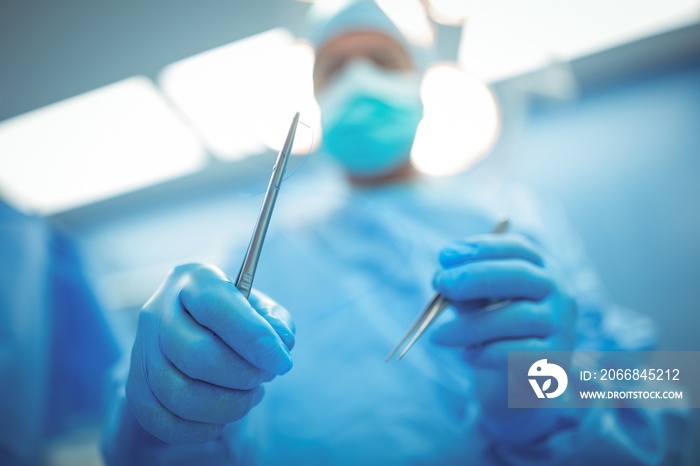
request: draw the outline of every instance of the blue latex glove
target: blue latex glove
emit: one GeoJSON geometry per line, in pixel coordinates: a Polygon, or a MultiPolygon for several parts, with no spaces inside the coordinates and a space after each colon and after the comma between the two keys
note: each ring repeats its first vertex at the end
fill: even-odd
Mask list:
{"type": "Polygon", "coordinates": [[[169,443],[202,443],[217,437],[226,424],[242,418],[262,399],[263,391],[261,384],[289,371],[292,366],[290,352],[294,344],[294,327],[287,311],[260,293],[252,293],[248,302],[222,271],[210,266],[190,264],[175,268],[154,295],[144,306],[139,316],[137,333],[131,356],[131,364],[126,387],[126,395],[133,414],[142,426],[154,436],[169,443]]]}
{"type": "Polygon", "coordinates": [[[526,445],[553,433],[559,428],[557,410],[527,410],[507,409],[507,360],[509,351],[537,350],[541,351],[572,350],[575,342],[576,306],[554,261],[549,258],[534,244],[522,236],[514,234],[475,236],[453,243],[441,251],[439,260],[442,267],[434,277],[434,288],[451,300],[458,314],[457,318],[436,329],[431,338],[434,343],[445,346],[463,348],[463,356],[472,367],[475,392],[481,403],[483,419],[487,430],[494,439],[516,445],[526,445]],[[487,305],[506,300],[508,305],[492,310],[484,310],[487,305]]]}
{"type": "Polygon", "coordinates": [[[456,319],[436,329],[432,336],[432,342],[446,346],[464,348],[465,359],[475,366],[494,368],[507,365],[507,352],[533,350],[572,350],[575,338],[576,306],[555,264],[534,244],[522,236],[515,234],[491,235],[474,236],[451,244],[441,251],[439,260],[442,267],[434,277],[434,288],[452,301],[453,306],[459,313],[456,319]],[[484,310],[490,303],[508,300],[507,306],[491,310],[484,310]]]}

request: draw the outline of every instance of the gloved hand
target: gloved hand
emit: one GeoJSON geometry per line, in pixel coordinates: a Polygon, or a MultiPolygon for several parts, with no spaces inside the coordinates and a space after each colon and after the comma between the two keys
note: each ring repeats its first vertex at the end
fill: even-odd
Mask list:
{"type": "Polygon", "coordinates": [[[127,400],[135,417],[144,428],[156,437],[169,443],[202,443],[217,437],[226,424],[242,418],[263,398],[263,389],[261,384],[289,371],[292,366],[290,352],[294,344],[294,327],[287,311],[262,294],[253,292],[248,302],[220,270],[207,265],[189,264],[174,268],[165,281],[143,308],[139,316],[137,333],[131,356],[131,364],[126,387],[127,400]]]}
{"type": "Polygon", "coordinates": [[[569,350],[573,348],[575,333],[576,306],[553,260],[546,257],[539,247],[520,235],[510,233],[499,235],[480,235],[452,243],[441,251],[439,260],[442,267],[434,277],[434,288],[451,300],[452,305],[458,312],[458,318],[436,329],[432,336],[432,342],[446,346],[464,348],[464,358],[473,365],[481,367],[498,367],[507,364],[507,352],[534,350],[548,351],[569,350]],[[487,306],[508,300],[507,305],[489,311],[487,306]]]}
{"type": "Polygon", "coordinates": [[[451,244],[441,251],[439,259],[442,267],[434,277],[434,288],[450,300],[457,313],[457,318],[437,328],[431,336],[433,342],[443,346],[463,348],[463,357],[473,368],[476,391],[486,415],[499,419],[515,416],[524,410],[507,410],[507,375],[508,351],[572,351],[575,341],[576,306],[555,261],[547,257],[541,249],[521,235],[509,233],[474,236],[451,244]],[[487,306],[504,301],[505,306],[490,310],[487,306]]]}

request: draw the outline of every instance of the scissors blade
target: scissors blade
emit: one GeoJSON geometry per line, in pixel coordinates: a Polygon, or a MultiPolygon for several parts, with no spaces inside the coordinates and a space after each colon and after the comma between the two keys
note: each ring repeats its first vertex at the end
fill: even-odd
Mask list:
{"type": "Polygon", "coordinates": [[[431,307],[426,316],[422,321],[421,325],[417,328],[410,341],[406,345],[396,359],[400,361],[403,357],[420,337],[425,332],[447,307],[449,305],[449,301],[442,294],[437,294],[435,304],[431,307]]]}
{"type": "Polygon", "coordinates": [[[294,116],[284,144],[277,157],[258,218],[240,270],[235,285],[247,299],[251,292],[253,281],[264,241],[286,167],[292,148],[300,115],[298,111],[294,116]]]}
{"type": "Polygon", "coordinates": [[[431,313],[431,310],[438,305],[443,300],[443,296],[439,294],[436,294],[431,301],[419,315],[411,327],[406,333],[401,340],[386,357],[385,362],[388,362],[401,348],[404,344],[422,325],[431,313]]]}
{"type": "MultiPolygon", "coordinates": [[[[432,300],[421,313],[414,323],[398,344],[392,350],[385,359],[385,362],[390,361],[395,354],[403,347],[397,358],[398,361],[403,357],[414,344],[425,332],[449,304],[449,300],[440,293],[436,293],[432,300]]],[[[493,234],[499,234],[505,232],[509,226],[509,219],[503,215],[492,231],[493,234]]],[[[509,304],[507,300],[490,304],[483,310],[494,310],[509,304]]]]}

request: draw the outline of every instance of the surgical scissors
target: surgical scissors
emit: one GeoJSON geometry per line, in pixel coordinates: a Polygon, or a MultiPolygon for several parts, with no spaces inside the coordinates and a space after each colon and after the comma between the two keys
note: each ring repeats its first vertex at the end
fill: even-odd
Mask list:
{"type": "MultiPolygon", "coordinates": [[[[398,355],[397,360],[401,360],[408,351],[445,309],[449,304],[449,300],[440,293],[436,293],[434,297],[418,317],[414,323],[398,344],[392,350],[386,357],[385,362],[389,362],[396,353],[403,347],[403,349],[398,355]]],[[[505,217],[501,217],[498,223],[492,231],[493,234],[499,234],[505,232],[509,226],[509,220],[505,217]]],[[[488,311],[503,307],[510,302],[505,300],[491,303],[482,309],[488,311]]]]}
{"type": "Polygon", "coordinates": [[[240,270],[235,284],[236,288],[248,299],[251,291],[255,273],[268,227],[279,191],[291,152],[300,115],[298,111],[294,117],[283,146],[277,157],[256,224],[240,270]]]}

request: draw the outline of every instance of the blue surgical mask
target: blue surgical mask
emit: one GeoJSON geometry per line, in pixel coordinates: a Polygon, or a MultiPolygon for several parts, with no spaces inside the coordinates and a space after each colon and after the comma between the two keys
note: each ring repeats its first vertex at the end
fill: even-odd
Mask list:
{"type": "Polygon", "coordinates": [[[421,120],[423,107],[420,96],[420,78],[417,72],[404,72],[384,70],[366,60],[358,60],[347,65],[318,95],[318,102],[321,110],[323,133],[323,147],[328,154],[339,161],[350,174],[361,177],[371,177],[389,173],[401,166],[408,160],[418,124],[421,120]]]}

